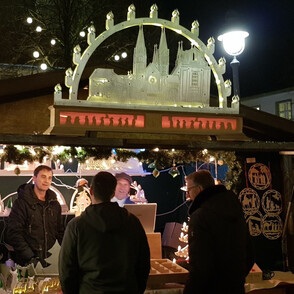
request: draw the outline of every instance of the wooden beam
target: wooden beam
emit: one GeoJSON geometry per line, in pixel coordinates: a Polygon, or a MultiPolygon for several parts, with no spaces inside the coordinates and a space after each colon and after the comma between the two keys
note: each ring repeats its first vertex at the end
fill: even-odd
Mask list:
{"type": "Polygon", "coordinates": [[[119,148],[152,148],[157,147],[171,149],[171,148],[200,150],[205,148],[213,150],[248,151],[273,152],[274,151],[294,151],[294,142],[273,142],[251,141],[225,141],[189,140],[185,138],[184,140],[169,140],[165,137],[163,140],[144,138],[135,139],[133,138],[129,139],[117,138],[103,138],[76,136],[37,135],[24,135],[4,134],[0,134],[0,144],[14,144],[25,145],[48,146],[60,145],[69,146],[95,146],[119,148]]]}

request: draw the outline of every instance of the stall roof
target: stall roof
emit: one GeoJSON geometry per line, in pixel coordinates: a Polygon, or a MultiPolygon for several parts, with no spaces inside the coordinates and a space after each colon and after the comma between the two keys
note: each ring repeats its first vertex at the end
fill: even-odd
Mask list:
{"type": "MultiPolygon", "coordinates": [[[[245,140],[241,139],[226,141],[213,136],[202,136],[195,140],[190,140],[189,136],[180,135],[175,142],[173,137],[166,136],[165,139],[158,141],[155,137],[150,134],[143,134],[136,139],[119,137],[111,138],[98,138],[92,135],[88,136],[42,135],[38,134],[34,135],[29,134],[9,133],[0,132],[0,143],[5,144],[55,145],[96,146],[105,146],[135,148],[151,148],[156,146],[160,147],[171,148],[171,147],[200,149],[204,148],[232,150],[261,150],[268,151],[277,150],[294,151],[294,122],[245,106],[241,104],[239,116],[243,118],[243,132],[245,140]]],[[[12,79],[4,80],[0,80],[0,106],[11,103],[16,103],[23,100],[33,98],[40,99],[44,96],[52,95],[52,105],[53,103],[53,92],[54,86],[64,80],[64,71],[53,71],[44,73],[12,79]]],[[[83,88],[88,82],[88,78],[94,68],[86,68],[80,83],[80,88],[83,88]]]]}

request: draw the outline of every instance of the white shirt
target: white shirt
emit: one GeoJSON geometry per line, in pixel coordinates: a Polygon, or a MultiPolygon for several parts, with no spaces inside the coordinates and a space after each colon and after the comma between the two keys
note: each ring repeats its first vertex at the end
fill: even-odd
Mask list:
{"type": "Polygon", "coordinates": [[[125,203],[126,199],[127,198],[119,200],[120,199],[118,199],[114,196],[111,200],[111,202],[117,202],[120,207],[123,207],[125,203]]]}

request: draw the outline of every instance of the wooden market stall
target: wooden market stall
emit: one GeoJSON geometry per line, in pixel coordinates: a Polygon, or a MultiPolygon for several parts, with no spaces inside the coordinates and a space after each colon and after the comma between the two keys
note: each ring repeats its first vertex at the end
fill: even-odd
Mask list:
{"type": "Polygon", "coordinates": [[[206,149],[223,152],[234,151],[242,164],[242,172],[239,177],[237,192],[245,213],[250,232],[255,242],[255,247],[258,258],[257,262],[263,270],[282,270],[288,260],[287,269],[294,271],[294,255],[293,206],[290,207],[289,220],[286,234],[288,243],[287,258],[283,256],[281,240],[283,229],[283,225],[292,195],[292,188],[294,184],[294,122],[241,105],[238,96],[229,100],[231,83],[224,80],[225,63],[222,58],[217,63],[214,57],[214,41],[210,38],[206,46],[198,37],[199,27],[194,22],[190,31],[179,25],[179,16],[175,14],[171,21],[159,19],[154,11],[149,18],[137,19],[131,10],[126,22],[115,25],[108,17],[106,21],[106,31],[96,37],[94,28],[90,28],[88,35],[88,48],[82,53],[78,46],[74,48],[73,59],[75,70],[54,71],[13,79],[0,81],[0,144],[46,146],[62,145],[69,146],[92,146],[104,148],[151,149],[155,148],[189,150],[193,152],[206,149]],[[91,55],[105,38],[126,28],[138,26],[138,36],[133,58],[134,62],[132,72],[125,73],[118,69],[114,70],[103,66],[96,68],[87,67],[87,63],[91,55]],[[170,73],[165,28],[178,32],[194,44],[191,49],[185,50],[179,45],[175,68],[170,73]],[[155,48],[152,62],[148,66],[143,31],[143,27],[148,25],[161,26],[160,46],[155,48]],[[215,80],[218,96],[210,95],[211,71],[215,80]]]}

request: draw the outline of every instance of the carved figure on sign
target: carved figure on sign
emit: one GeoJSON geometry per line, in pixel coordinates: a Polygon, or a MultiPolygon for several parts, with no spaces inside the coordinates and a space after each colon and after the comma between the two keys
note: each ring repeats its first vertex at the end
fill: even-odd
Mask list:
{"type": "Polygon", "coordinates": [[[259,163],[255,163],[257,164],[252,165],[249,170],[248,175],[249,180],[252,186],[259,190],[264,190],[268,188],[270,186],[271,182],[271,173],[269,169],[266,165],[259,163]]]}
{"type": "Polygon", "coordinates": [[[262,230],[261,228],[261,224],[262,216],[260,212],[259,212],[254,215],[249,216],[246,220],[246,221],[248,225],[249,232],[251,236],[258,236],[260,235],[262,230]]]}
{"type": "Polygon", "coordinates": [[[282,227],[283,227],[281,218],[279,216],[265,215],[262,219],[262,232],[265,237],[271,240],[275,240],[279,238],[282,234],[282,227]]]}
{"type": "Polygon", "coordinates": [[[272,189],[265,192],[262,197],[261,204],[262,202],[262,207],[265,212],[270,215],[278,215],[281,213],[282,209],[282,199],[281,194],[277,191],[272,189]]]}
{"type": "Polygon", "coordinates": [[[258,212],[260,205],[260,199],[257,193],[257,192],[250,188],[245,188],[240,192],[239,197],[240,202],[241,202],[244,213],[248,215],[252,215],[258,212]]]}

